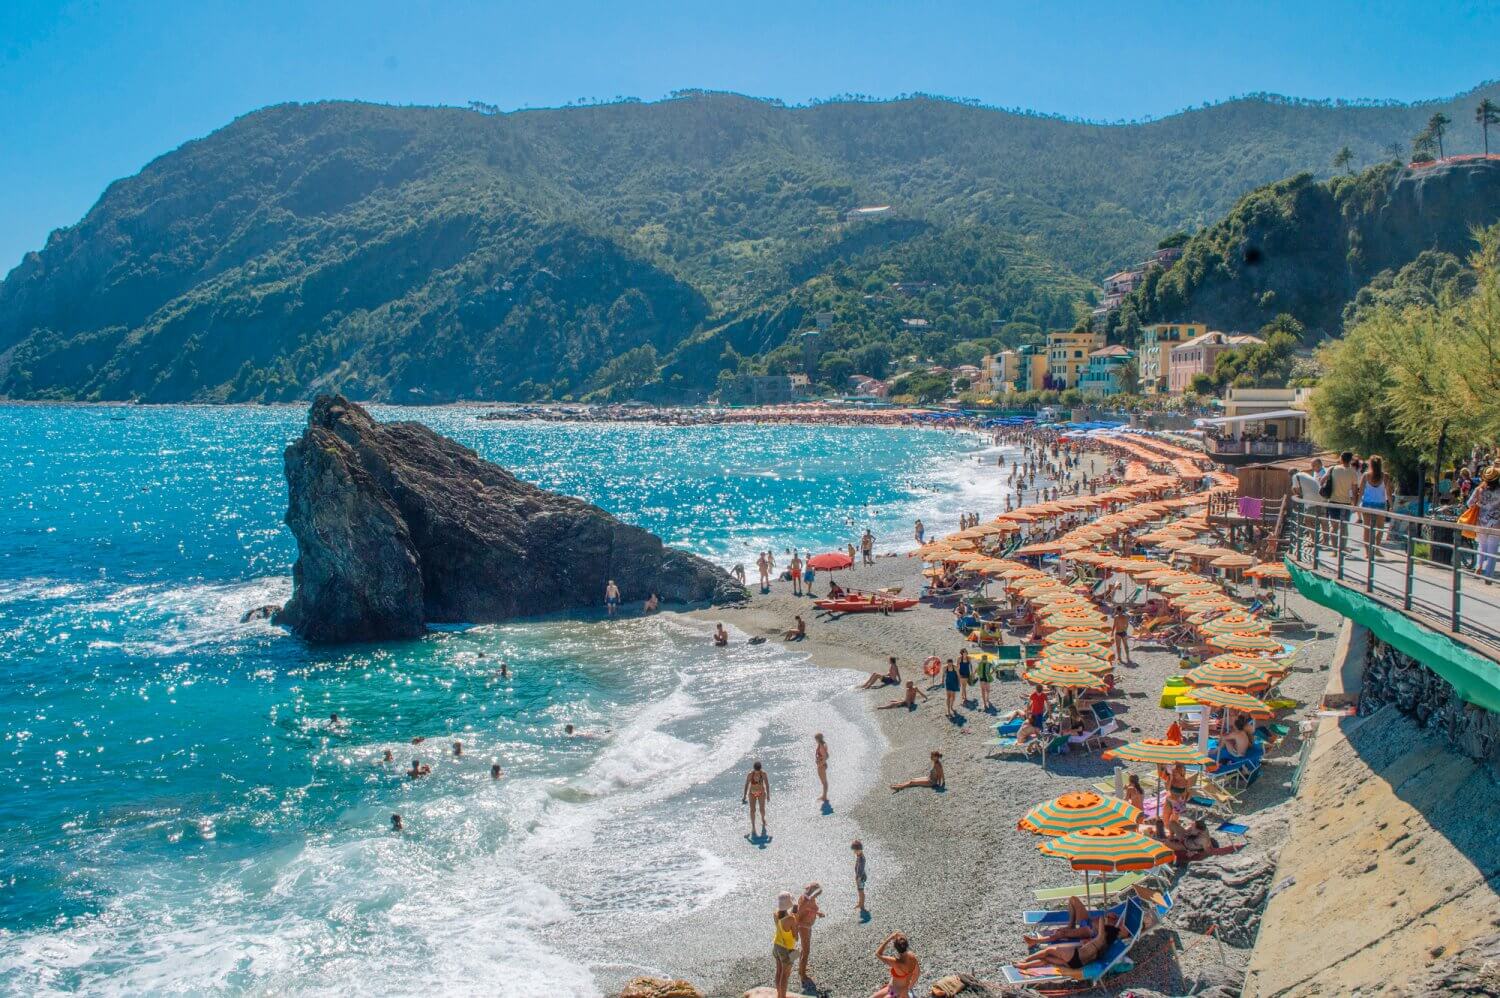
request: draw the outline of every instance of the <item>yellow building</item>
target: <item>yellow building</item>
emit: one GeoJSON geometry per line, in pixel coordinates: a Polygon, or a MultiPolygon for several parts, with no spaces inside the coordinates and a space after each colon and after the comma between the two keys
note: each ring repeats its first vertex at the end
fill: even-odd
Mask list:
{"type": "Polygon", "coordinates": [[[1058,389],[1075,388],[1078,384],[1080,372],[1088,367],[1088,355],[1104,346],[1103,336],[1090,331],[1059,330],[1048,333],[1046,370],[1051,388],[1058,389]]]}
{"type": "Polygon", "coordinates": [[[1139,382],[1143,394],[1151,395],[1168,389],[1171,350],[1176,346],[1203,335],[1208,331],[1204,323],[1160,323],[1144,327],[1138,354],[1139,382]]]}

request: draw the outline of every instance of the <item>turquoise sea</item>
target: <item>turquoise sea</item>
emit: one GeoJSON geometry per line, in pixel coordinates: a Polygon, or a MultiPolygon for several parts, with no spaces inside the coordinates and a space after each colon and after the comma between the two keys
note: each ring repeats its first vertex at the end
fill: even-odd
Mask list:
{"type": "MultiPolygon", "coordinates": [[[[795,789],[811,780],[801,739],[815,725],[837,739],[847,757],[874,756],[879,737],[848,692],[849,676],[814,669],[775,643],[715,655],[700,623],[674,615],[446,629],[417,642],[313,649],[263,623],[240,624],[245,609],[288,597],[294,546],[285,528],[281,449],[301,431],[301,408],[145,408],[0,406],[8,441],[0,457],[0,746],[12,777],[0,805],[0,992],[375,993],[593,994],[630,972],[660,969],[654,929],[713,903],[726,918],[765,906],[755,888],[755,849],[744,841],[738,784],[751,756],[764,759],[795,789]],[[414,756],[434,768],[415,783],[402,775],[414,756]],[[562,723],[574,722],[588,737],[563,738],[562,723]],[[406,833],[390,832],[391,813],[403,814],[406,833]]],[[[915,430],[730,426],[696,428],[479,422],[476,409],[375,409],[378,418],[419,419],[540,485],[585,497],[677,544],[752,573],[755,550],[843,546],[870,525],[884,549],[909,546],[913,516],[948,530],[961,510],[995,511],[1003,498],[1000,478],[974,436],[915,430]]],[[[818,829],[774,828],[776,846],[803,850],[809,876],[843,877],[850,826],[834,814],[818,829]]],[[[849,800],[870,776],[853,765],[836,769],[835,794],[849,800]]],[[[726,957],[745,941],[725,935],[726,957]]]]}

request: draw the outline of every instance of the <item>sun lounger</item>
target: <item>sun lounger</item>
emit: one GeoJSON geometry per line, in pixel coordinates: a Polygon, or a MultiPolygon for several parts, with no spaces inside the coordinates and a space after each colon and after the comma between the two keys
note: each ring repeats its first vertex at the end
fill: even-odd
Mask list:
{"type": "Polygon", "coordinates": [[[1044,734],[1023,744],[1017,742],[1013,736],[996,738],[990,742],[991,750],[989,757],[996,758],[995,749],[1005,750],[1020,749],[1024,759],[1034,755],[1039,755],[1045,770],[1047,756],[1065,753],[1068,747],[1069,737],[1065,735],[1050,735],[1044,734]]]}
{"type": "Polygon", "coordinates": [[[1024,986],[1050,982],[1071,982],[1094,983],[1117,971],[1144,930],[1145,912],[1143,906],[1133,898],[1127,901],[1123,920],[1126,936],[1108,947],[1097,960],[1077,970],[1065,968],[1039,968],[1035,970],[1021,970],[1011,965],[1001,969],[1007,983],[1024,986]]]}
{"type": "MultiPolygon", "coordinates": [[[[1086,891],[1086,885],[1079,884],[1067,887],[1034,890],[1034,900],[1043,901],[1065,901],[1072,897],[1084,895],[1086,891]]],[[[1120,892],[1146,879],[1146,874],[1141,872],[1129,872],[1103,885],[1104,893],[1111,894],[1120,892]]],[[[1088,890],[1098,890],[1098,885],[1089,885],[1088,890]]]]}
{"type": "MultiPolygon", "coordinates": [[[[1022,911],[1022,920],[1024,924],[1046,927],[1069,924],[1071,912],[1065,909],[1039,909],[1022,911]]],[[[1147,891],[1153,897],[1150,902],[1138,894],[1133,896],[1138,903],[1150,903],[1159,918],[1165,917],[1172,909],[1174,902],[1170,893],[1166,891],[1159,892],[1147,891]]],[[[1087,916],[1094,919],[1102,914],[1122,915],[1129,899],[1105,909],[1090,909],[1087,916]]]]}
{"type": "MultiPolygon", "coordinates": [[[[1096,725],[1091,729],[1081,734],[1068,737],[1070,746],[1080,746],[1092,749],[1103,747],[1103,739],[1118,728],[1118,722],[1111,713],[1105,720],[1097,720],[1096,712],[1096,725]]],[[[1096,708],[1103,704],[1095,704],[1096,708]]]]}

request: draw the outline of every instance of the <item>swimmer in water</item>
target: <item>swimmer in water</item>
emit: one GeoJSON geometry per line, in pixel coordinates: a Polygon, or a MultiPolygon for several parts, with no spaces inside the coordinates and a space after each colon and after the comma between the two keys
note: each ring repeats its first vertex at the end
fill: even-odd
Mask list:
{"type": "Polygon", "coordinates": [[[409,778],[414,780],[431,773],[431,766],[422,764],[419,759],[413,757],[412,765],[407,774],[409,778]]]}
{"type": "Polygon", "coordinates": [[[727,631],[722,622],[716,625],[713,637],[715,647],[727,647],[729,640],[729,636],[727,631]]]}
{"type": "Polygon", "coordinates": [[[393,832],[402,832],[404,828],[402,816],[398,813],[393,813],[391,816],[391,824],[393,832]]]}
{"type": "Polygon", "coordinates": [[[499,763],[493,763],[491,769],[491,776],[493,780],[499,780],[504,776],[504,772],[499,763]]]}
{"type": "Polygon", "coordinates": [[[462,756],[463,750],[462,742],[455,740],[452,746],[453,755],[456,757],[462,756]]]}
{"type": "Polygon", "coordinates": [[[382,761],[386,763],[393,762],[393,753],[391,749],[386,749],[384,752],[382,761]]]}

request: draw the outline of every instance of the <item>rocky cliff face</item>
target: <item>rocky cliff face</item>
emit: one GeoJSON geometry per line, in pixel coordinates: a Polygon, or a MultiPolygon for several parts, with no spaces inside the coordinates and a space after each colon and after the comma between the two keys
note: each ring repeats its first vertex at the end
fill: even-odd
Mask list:
{"type": "Polygon", "coordinates": [[[539,489],[417,422],[377,423],[361,407],[340,396],[321,396],[313,403],[304,435],[286,449],[284,463],[291,498],[286,520],[298,543],[293,596],[276,620],[310,641],[333,642],[413,637],[423,632],[426,622],[486,622],[601,605],[607,580],[614,579],[628,602],[656,592],[665,603],[720,602],[745,595],[728,575],[700,558],[664,546],[657,537],[580,500],[539,489]]]}

